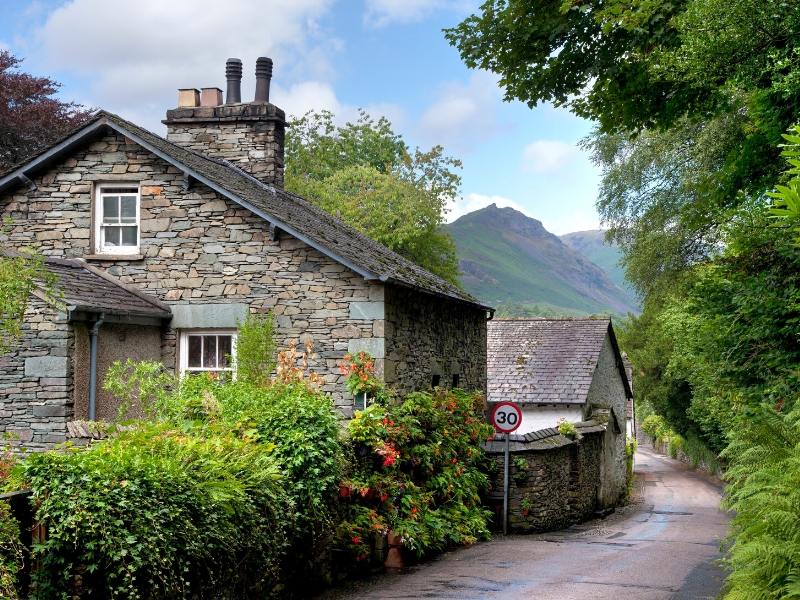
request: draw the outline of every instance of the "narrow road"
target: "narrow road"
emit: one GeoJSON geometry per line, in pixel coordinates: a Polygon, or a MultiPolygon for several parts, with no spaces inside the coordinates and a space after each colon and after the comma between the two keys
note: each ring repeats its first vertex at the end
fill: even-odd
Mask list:
{"type": "Polygon", "coordinates": [[[715,599],[722,588],[724,574],[716,561],[721,558],[720,540],[725,536],[728,516],[718,508],[722,489],[714,480],[680,463],[643,448],[637,453],[638,482],[644,497],[606,519],[589,522],[562,531],[538,535],[501,537],[469,548],[448,553],[436,560],[397,575],[385,575],[330,592],[323,597],[328,599],[401,598],[517,599],[558,600],[610,599],[617,600],[680,600],[715,599]]]}

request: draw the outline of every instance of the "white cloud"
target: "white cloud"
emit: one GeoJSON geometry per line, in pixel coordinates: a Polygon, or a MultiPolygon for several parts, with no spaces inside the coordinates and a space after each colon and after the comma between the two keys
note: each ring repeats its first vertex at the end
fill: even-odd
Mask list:
{"type": "Polygon", "coordinates": [[[486,207],[495,204],[500,208],[510,207],[528,216],[532,216],[526,208],[515,201],[505,197],[497,195],[486,195],[475,193],[470,193],[457,199],[447,207],[447,222],[452,222],[464,215],[486,207]]]}
{"type": "Polygon", "coordinates": [[[438,8],[446,4],[445,0],[365,0],[366,10],[364,17],[365,24],[377,28],[386,26],[393,23],[409,23],[421,20],[438,8]]]}
{"type": "Polygon", "coordinates": [[[32,63],[46,66],[48,71],[68,72],[89,82],[90,103],[119,112],[152,128],[158,121],[166,108],[175,105],[177,87],[225,86],[224,65],[228,57],[237,56],[244,62],[243,99],[253,94],[256,56],[271,56],[275,62],[275,82],[288,88],[300,82],[330,75],[333,71],[330,63],[341,46],[341,42],[320,32],[317,20],[332,6],[333,0],[227,0],[222,3],[212,0],[138,0],[134,2],[109,2],[105,0],[71,0],[50,13],[37,32],[28,52],[32,63]]]}
{"type": "Polygon", "coordinates": [[[437,100],[423,112],[418,127],[418,136],[425,144],[443,144],[447,149],[465,153],[475,144],[493,137],[497,131],[496,118],[496,108],[501,96],[495,76],[482,70],[472,74],[467,83],[448,83],[443,86],[437,100]]]}
{"type": "Polygon", "coordinates": [[[558,140],[536,140],[525,147],[523,151],[522,164],[523,170],[538,173],[551,173],[559,170],[570,164],[573,160],[581,156],[579,149],[573,144],[558,140]]]}

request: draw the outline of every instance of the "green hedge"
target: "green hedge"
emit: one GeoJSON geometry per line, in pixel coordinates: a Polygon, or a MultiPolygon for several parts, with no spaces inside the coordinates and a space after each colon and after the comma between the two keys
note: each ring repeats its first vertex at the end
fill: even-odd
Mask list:
{"type": "Polygon", "coordinates": [[[40,563],[34,574],[34,598],[44,599],[82,597],[127,598],[243,598],[266,597],[280,593],[280,566],[287,548],[287,533],[292,523],[292,503],[283,489],[278,463],[271,448],[212,428],[176,428],[169,425],[140,424],[86,450],[33,454],[22,464],[23,476],[30,484],[37,507],[36,518],[47,528],[46,540],[33,550],[40,563]]]}
{"type": "Polygon", "coordinates": [[[295,505],[295,518],[292,529],[287,534],[291,542],[291,560],[286,569],[301,577],[316,568],[320,554],[326,550],[336,526],[336,505],[338,485],[341,477],[343,457],[338,416],[328,395],[302,382],[280,383],[262,387],[242,382],[218,382],[203,376],[184,380],[179,403],[185,407],[198,407],[212,397],[219,415],[203,415],[195,409],[189,409],[193,418],[217,418],[228,430],[237,431],[273,448],[273,455],[284,477],[284,489],[295,505]]]}

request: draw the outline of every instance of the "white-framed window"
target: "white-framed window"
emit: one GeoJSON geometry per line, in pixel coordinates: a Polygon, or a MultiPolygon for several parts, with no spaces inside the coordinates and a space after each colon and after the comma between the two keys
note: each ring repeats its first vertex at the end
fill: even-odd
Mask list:
{"type": "Polygon", "coordinates": [[[180,335],[180,343],[179,364],[181,374],[197,372],[209,372],[221,375],[226,374],[234,375],[235,371],[234,359],[237,334],[235,330],[183,330],[180,335]]]}
{"type": "Polygon", "coordinates": [[[100,185],[97,189],[94,220],[95,248],[96,253],[101,254],[128,255],[139,254],[140,224],[140,195],[138,185],[114,183],[100,185]]]}

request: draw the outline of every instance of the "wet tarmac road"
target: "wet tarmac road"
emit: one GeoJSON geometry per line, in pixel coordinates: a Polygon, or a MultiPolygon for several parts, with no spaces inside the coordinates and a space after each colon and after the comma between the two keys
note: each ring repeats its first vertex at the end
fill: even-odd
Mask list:
{"type": "Polygon", "coordinates": [[[473,547],[448,553],[436,560],[414,568],[407,573],[381,576],[327,592],[325,600],[379,598],[535,599],[540,600],[599,599],[628,600],[685,600],[716,599],[722,587],[725,574],[716,562],[721,558],[720,541],[726,534],[727,515],[718,508],[722,487],[714,480],[680,463],[642,448],[637,455],[639,500],[604,520],[591,521],[562,531],[538,535],[500,537],[473,547]]]}

